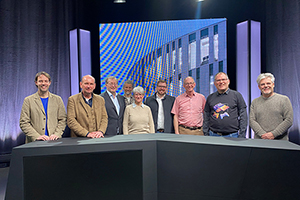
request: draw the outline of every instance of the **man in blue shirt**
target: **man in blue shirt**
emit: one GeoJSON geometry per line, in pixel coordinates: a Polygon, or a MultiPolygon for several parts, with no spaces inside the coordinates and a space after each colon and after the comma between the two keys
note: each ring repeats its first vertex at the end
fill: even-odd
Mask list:
{"type": "Polygon", "coordinates": [[[37,140],[57,140],[61,137],[66,126],[66,114],[64,105],[62,100],[60,96],[53,94],[49,92],[49,87],[51,84],[51,78],[49,74],[43,71],[36,74],[35,79],[35,83],[38,90],[36,93],[29,96],[24,99],[24,100],[20,117],[20,126],[21,130],[25,133],[26,137],[26,143],[31,142],[37,140]]]}

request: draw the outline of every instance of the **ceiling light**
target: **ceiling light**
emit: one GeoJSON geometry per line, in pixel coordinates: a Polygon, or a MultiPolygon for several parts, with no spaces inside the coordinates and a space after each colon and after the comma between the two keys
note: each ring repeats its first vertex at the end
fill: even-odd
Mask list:
{"type": "Polygon", "coordinates": [[[114,3],[126,3],[126,0],[114,0],[114,3]]]}

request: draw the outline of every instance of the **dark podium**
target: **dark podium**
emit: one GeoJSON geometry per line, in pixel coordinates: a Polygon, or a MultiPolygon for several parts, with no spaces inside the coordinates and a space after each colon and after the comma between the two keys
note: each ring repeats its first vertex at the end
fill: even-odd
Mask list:
{"type": "Polygon", "coordinates": [[[247,139],[239,139],[167,134],[146,134],[144,135],[123,135],[97,139],[79,138],[65,138],[57,141],[33,142],[13,149],[6,194],[6,200],[59,199],[76,199],[133,200],[137,199],[152,200],[197,200],[201,199],[208,200],[257,200],[261,199],[284,200],[300,199],[300,195],[298,191],[300,184],[300,146],[286,141],[274,141],[247,139]]]}

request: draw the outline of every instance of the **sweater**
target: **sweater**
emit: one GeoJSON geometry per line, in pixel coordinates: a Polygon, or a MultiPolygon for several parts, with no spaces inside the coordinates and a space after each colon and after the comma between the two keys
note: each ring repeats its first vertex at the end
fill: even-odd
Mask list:
{"type": "Polygon", "coordinates": [[[143,104],[141,105],[143,106],[138,106],[134,103],[132,104],[127,106],[125,110],[123,122],[123,133],[124,135],[129,134],[140,134],[151,133],[155,133],[154,124],[151,111],[149,107],[143,104]]]}
{"type": "Polygon", "coordinates": [[[253,100],[251,104],[250,111],[250,126],[255,133],[255,138],[261,138],[262,135],[268,132],[270,132],[274,135],[275,139],[281,139],[288,140],[288,129],[292,126],[293,122],[293,109],[290,101],[287,96],[274,93],[275,94],[268,98],[261,96],[253,100]]]}

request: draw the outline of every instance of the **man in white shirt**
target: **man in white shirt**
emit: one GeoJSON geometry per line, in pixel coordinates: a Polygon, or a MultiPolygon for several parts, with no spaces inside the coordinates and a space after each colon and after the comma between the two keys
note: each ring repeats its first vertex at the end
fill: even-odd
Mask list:
{"type": "Polygon", "coordinates": [[[155,127],[155,131],[159,133],[174,133],[173,119],[173,115],[171,112],[175,98],[171,96],[166,94],[167,92],[167,82],[164,80],[159,80],[157,83],[156,93],[152,96],[148,97],[145,102],[145,104],[149,106],[151,110],[154,122],[155,127]]]}

